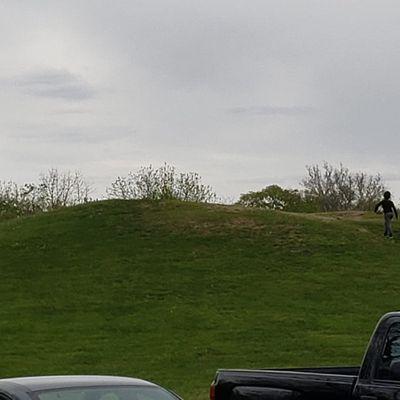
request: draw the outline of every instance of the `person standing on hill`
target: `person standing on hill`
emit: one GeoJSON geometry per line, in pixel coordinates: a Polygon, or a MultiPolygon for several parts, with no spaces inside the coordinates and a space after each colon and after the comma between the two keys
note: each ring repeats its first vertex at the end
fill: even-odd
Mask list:
{"type": "Polygon", "coordinates": [[[397,220],[398,218],[398,214],[395,206],[393,202],[390,200],[391,194],[388,190],[384,194],[384,199],[377,204],[376,203],[375,209],[375,213],[378,211],[379,207],[382,207],[384,212],[384,225],[385,227],[384,236],[391,238],[393,237],[392,227],[391,224],[391,219],[392,221],[394,215],[395,215],[397,220]]]}

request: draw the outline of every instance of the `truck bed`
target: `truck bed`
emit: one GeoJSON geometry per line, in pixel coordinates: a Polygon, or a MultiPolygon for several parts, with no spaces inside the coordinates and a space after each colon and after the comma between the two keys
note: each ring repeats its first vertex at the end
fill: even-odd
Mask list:
{"type": "Polygon", "coordinates": [[[256,370],[218,370],[215,383],[215,392],[216,400],[241,400],[259,398],[263,398],[267,399],[274,398],[274,393],[286,394],[286,396],[275,398],[297,398],[314,400],[333,400],[350,399],[354,385],[358,376],[359,367],[324,367],[320,368],[302,368],[286,369],[256,370]]]}

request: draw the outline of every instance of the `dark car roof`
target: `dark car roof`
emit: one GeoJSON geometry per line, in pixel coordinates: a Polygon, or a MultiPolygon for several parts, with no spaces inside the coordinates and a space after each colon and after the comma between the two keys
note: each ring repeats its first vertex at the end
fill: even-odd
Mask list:
{"type": "Polygon", "coordinates": [[[29,391],[36,391],[61,388],[89,386],[104,386],[123,385],[146,386],[150,386],[157,387],[157,385],[144,380],[133,378],[113,376],[96,376],[80,375],[78,376],[69,375],[65,376],[46,376],[28,377],[12,378],[0,379],[0,389],[4,386],[8,386],[13,385],[22,386],[29,391]]]}

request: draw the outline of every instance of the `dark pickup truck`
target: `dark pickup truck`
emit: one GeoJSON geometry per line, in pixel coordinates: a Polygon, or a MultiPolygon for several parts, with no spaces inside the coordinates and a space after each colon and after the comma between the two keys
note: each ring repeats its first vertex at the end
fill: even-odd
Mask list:
{"type": "Polygon", "coordinates": [[[340,400],[344,399],[361,400],[400,400],[400,312],[393,312],[383,316],[379,322],[372,336],[364,357],[361,367],[342,367],[260,370],[218,370],[210,389],[210,400],[287,400],[291,399],[306,400],[340,400]]]}

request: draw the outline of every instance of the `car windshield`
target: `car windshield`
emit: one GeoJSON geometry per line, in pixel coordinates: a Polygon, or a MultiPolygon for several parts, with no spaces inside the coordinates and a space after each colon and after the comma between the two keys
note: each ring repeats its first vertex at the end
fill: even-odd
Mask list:
{"type": "Polygon", "coordinates": [[[177,398],[167,391],[159,387],[137,386],[122,387],[120,386],[113,386],[109,387],[96,387],[74,388],[69,388],[53,390],[48,390],[35,392],[35,399],[38,400],[177,400],[177,398]]]}

